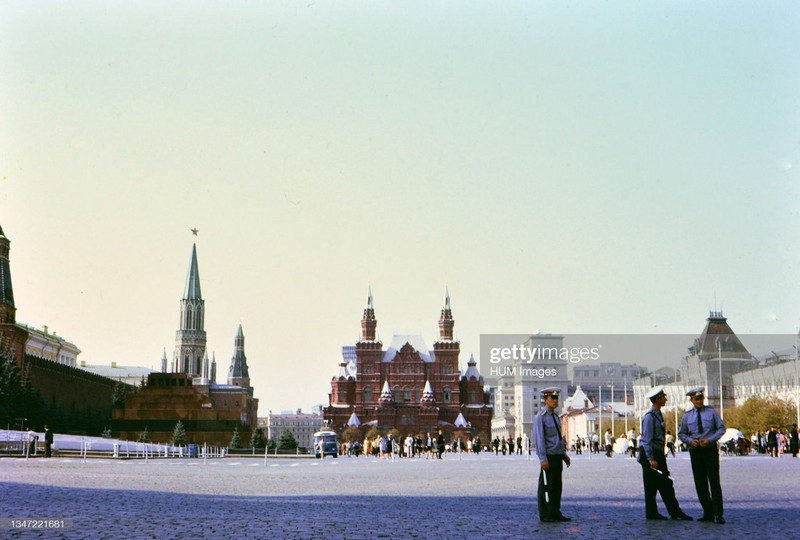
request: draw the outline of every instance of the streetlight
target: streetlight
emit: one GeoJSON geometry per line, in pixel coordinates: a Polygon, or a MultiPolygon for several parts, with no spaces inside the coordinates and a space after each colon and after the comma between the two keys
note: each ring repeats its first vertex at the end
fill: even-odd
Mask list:
{"type": "Polygon", "coordinates": [[[722,370],[722,345],[721,338],[717,336],[716,341],[718,352],[719,374],[720,405],[720,416],[723,421],[724,419],[723,389],[722,370]]]}
{"type": "MultiPolygon", "coordinates": [[[[795,391],[796,397],[797,419],[797,423],[800,427],[800,378],[798,375],[798,345],[793,345],[795,352],[795,391]]],[[[797,341],[797,336],[796,337],[796,343],[797,341]]]]}
{"type": "Polygon", "coordinates": [[[624,394],[625,416],[625,420],[624,418],[625,426],[625,432],[627,435],[628,431],[628,421],[627,398],[627,372],[624,377],[624,394]]]}
{"type": "Polygon", "coordinates": [[[615,414],[614,407],[613,402],[614,404],[614,385],[612,380],[610,387],[611,387],[611,422],[612,440],[613,442],[615,433],[614,420],[615,414]]]}

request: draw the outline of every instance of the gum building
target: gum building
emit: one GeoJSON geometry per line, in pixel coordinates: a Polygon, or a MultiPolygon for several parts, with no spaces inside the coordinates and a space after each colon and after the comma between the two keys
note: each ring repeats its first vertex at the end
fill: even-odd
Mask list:
{"type": "Polygon", "coordinates": [[[376,335],[377,321],[370,290],[361,323],[361,338],[355,345],[355,358],[343,359],[339,365],[339,374],[332,379],[328,405],[324,410],[324,417],[339,433],[349,426],[361,426],[363,431],[373,425],[383,432],[394,428],[404,435],[430,432],[435,434],[439,428],[449,435],[457,431],[467,435],[478,435],[488,442],[492,415],[488,392],[484,392],[484,381],[476,366],[476,361],[471,357],[463,374],[459,370],[460,345],[453,335],[454,324],[449,295],[447,290],[438,323],[440,336],[429,351],[420,335],[395,335],[389,347],[385,348],[376,335]]]}

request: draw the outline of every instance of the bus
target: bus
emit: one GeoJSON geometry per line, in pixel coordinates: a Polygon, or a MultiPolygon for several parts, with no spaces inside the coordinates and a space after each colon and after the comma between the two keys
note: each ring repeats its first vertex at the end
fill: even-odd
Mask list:
{"type": "Polygon", "coordinates": [[[336,432],[329,428],[324,428],[314,434],[314,438],[313,455],[318,458],[324,458],[324,456],[329,455],[337,458],[339,454],[339,444],[337,438],[336,432]]]}

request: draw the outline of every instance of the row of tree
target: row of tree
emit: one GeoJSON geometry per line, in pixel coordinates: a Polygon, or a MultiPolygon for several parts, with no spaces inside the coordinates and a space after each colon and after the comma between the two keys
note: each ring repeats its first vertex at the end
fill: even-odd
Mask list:
{"type": "Polygon", "coordinates": [[[24,424],[42,429],[48,415],[48,409],[41,395],[31,382],[30,369],[20,370],[12,353],[6,347],[0,347],[0,425],[21,430],[24,424]]]}
{"type": "MultiPolygon", "coordinates": [[[[242,437],[237,428],[233,432],[231,440],[228,447],[232,449],[250,448],[261,449],[267,448],[270,451],[277,450],[294,450],[298,448],[298,444],[291,430],[285,430],[278,441],[272,440],[266,441],[263,430],[255,428],[250,435],[249,445],[245,447],[242,443],[242,437]]],[[[188,438],[186,430],[182,422],[178,421],[174,429],[170,443],[175,446],[186,446],[188,443],[188,438]]],[[[148,429],[146,428],[138,435],[137,442],[147,443],[152,442],[148,429]]],[[[107,429],[103,436],[107,438],[112,438],[113,436],[109,428],[107,429]]]]}

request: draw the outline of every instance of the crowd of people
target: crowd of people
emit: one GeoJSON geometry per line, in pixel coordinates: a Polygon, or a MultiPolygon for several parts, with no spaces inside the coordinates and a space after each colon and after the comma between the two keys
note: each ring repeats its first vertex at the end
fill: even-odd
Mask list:
{"type": "Polygon", "coordinates": [[[465,452],[479,454],[482,449],[480,436],[468,436],[465,442],[459,437],[447,444],[443,433],[440,429],[436,435],[428,431],[425,436],[421,434],[415,435],[409,434],[405,437],[396,437],[392,434],[380,434],[373,438],[365,438],[363,442],[355,441],[341,443],[340,450],[341,455],[357,457],[361,455],[371,456],[382,459],[411,458],[441,459],[446,452],[465,452]]]}
{"type": "Polygon", "coordinates": [[[781,454],[790,454],[796,458],[800,444],[798,436],[798,425],[793,423],[790,429],[780,429],[776,426],[771,426],[769,430],[762,432],[753,433],[750,441],[753,449],[757,452],[763,454],[768,454],[772,457],[780,457],[781,454]]]}

